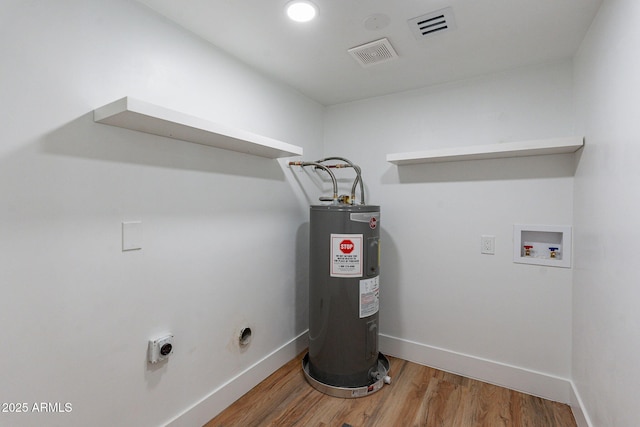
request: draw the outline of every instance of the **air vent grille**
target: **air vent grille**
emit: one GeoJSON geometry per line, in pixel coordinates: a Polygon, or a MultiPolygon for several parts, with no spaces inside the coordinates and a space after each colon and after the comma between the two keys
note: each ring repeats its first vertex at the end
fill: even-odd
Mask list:
{"type": "Polygon", "coordinates": [[[432,35],[457,28],[455,22],[452,9],[449,6],[448,8],[442,9],[423,15],[408,20],[408,24],[417,40],[422,40],[432,35]]]}
{"type": "Polygon", "coordinates": [[[387,38],[385,38],[368,43],[347,50],[351,55],[361,66],[366,67],[388,61],[399,57],[387,38]]]}

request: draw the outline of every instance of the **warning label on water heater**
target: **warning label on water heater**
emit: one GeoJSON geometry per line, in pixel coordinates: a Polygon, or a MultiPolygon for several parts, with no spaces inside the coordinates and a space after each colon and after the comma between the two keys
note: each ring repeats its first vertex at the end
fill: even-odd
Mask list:
{"type": "Polygon", "coordinates": [[[360,301],[359,306],[360,318],[368,317],[378,312],[379,308],[379,276],[376,277],[360,281],[360,301]]]}
{"type": "Polygon", "coordinates": [[[363,238],[363,234],[331,234],[331,264],[330,277],[361,277],[363,273],[363,262],[362,258],[363,238]]]}

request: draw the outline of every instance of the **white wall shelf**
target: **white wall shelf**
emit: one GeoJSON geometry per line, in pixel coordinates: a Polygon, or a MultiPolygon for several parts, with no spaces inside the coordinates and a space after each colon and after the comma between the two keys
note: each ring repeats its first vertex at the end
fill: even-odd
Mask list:
{"type": "Polygon", "coordinates": [[[94,110],[94,121],[96,122],[143,132],[171,138],[264,157],[273,159],[283,157],[298,156],[303,154],[303,148],[239,129],[222,125],[203,119],[129,97],[125,97],[94,110]]]}
{"type": "Polygon", "coordinates": [[[513,142],[474,146],[436,149],[423,151],[387,154],[387,161],[399,166],[413,164],[470,160],[502,158],[569,153],[575,152],[584,146],[584,137],[567,137],[550,139],[513,142]]]}

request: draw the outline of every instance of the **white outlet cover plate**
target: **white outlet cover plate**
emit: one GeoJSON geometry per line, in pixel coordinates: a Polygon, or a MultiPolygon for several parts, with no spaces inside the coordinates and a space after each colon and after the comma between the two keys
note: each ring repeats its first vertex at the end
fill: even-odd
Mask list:
{"type": "Polygon", "coordinates": [[[494,255],[495,253],[495,236],[493,235],[482,235],[481,238],[481,253],[484,254],[489,254],[494,255]]]}

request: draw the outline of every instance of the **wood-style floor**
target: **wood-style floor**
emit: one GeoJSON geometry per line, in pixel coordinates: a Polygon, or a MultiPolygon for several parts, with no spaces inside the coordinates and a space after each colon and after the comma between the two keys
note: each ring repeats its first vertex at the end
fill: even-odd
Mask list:
{"type": "Polygon", "coordinates": [[[209,427],[293,426],[344,427],[378,426],[383,427],[409,426],[484,427],[513,426],[542,427],[575,427],[576,424],[569,406],[406,361],[390,357],[392,384],[386,385],[379,391],[368,396],[355,399],[345,399],[328,396],[316,390],[307,383],[301,368],[303,353],[278,370],[205,425],[209,427]]]}

